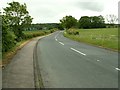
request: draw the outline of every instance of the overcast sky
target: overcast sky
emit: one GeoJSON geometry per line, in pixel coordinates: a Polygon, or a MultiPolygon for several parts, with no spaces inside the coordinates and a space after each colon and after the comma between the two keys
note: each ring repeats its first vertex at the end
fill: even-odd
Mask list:
{"type": "MultiPolygon", "coordinates": [[[[23,4],[24,3],[28,4],[27,5],[27,9],[32,17],[34,18],[33,21],[33,23],[58,23],[61,18],[67,15],[71,15],[77,19],[78,19],[82,16],[96,16],[101,15],[105,16],[109,14],[116,14],[114,15],[118,16],[118,1],[120,0],[14,0],[15,1],[17,1],[23,4]]],[[[8,2],[12,2],[13,0],[4,0],[0,0],[0,9],[3,9],[1,8],[6,7],[8,2]]]]}

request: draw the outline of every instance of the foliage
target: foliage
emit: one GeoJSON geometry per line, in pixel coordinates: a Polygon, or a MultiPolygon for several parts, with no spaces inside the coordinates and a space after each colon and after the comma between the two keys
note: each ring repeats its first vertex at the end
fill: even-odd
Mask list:
{"type": "Polygon", "coordinates": [[[39,23],[41,24],[37,23],[39,24],[33,24],[30,26],[30,30],[49,30],[54,28],[58,28],[59,27],[59,23],[39,23]]]}
{"type": "Polygon", "coordinates": [[[28,13],[26,4],[21,4],[18,2],[14,2],[14,1],[10,3],[8,3],[9,6],[5,8],[4,9],[4,15],[5,15],[8,22],[7,21],[7,25],[11,27],[11,31],[12,29],[17,38],[16,40],[19,41],[23,38],[24,34],[22,33],[22,29],[23,30],[31,24],[32,20],[31,16],[29,16],[29,11],[28,13]]]}
{"type": "Polygon", "coordinates": [[[10,50],[16,45],[17,41],[20,41],[25,38],[25,36],[23,32],[21,32],[31,24],[32,20],[31,16],[29,16],[29,13],[26,8],[27,8],[26,4],[23,4],[23,5],[18,2],[14,2],[14,1],[10,3],[8,3],[9,6],[5,8],[4,7],[4,12],[2,12],[2,15],[0,15],[2,18],[2,51],[3,53],[8,51],[10,50]]]}
{"type": "Polygon", "coordinates": [[[117,16],[114,15],[114,14],[110,14],[106,16],[106,18],[110,25],[111,24],[115,24],[118,20],[117,16]]]}
{"type": "Polygon", "coordinates": [[[58,29],[60,30],[64,30],[63,26],[61,25],[63,24],[59,24],[58,29]]]}
{"type": "Polygon", "coordinates": [[[75,28],[85,28],[85,29],[89,28],[87,29],[92,28],[105,28],[105,21],[103,17],[104,16],[99,15],[101,16],[90,16],[92,17],[87,16],[83,16],[77,21],[74,17],[70,16],[67,16],[63,17],[60,21],[61,23],[60,26],[61,24],[60,28],[66,28],[64,29],[75,28]]]}
{"type": "Polygon", "coordinates": [[[24,39],[28,39],[39,36],[45,35],[51,33],[51,30],[45,30],[41,31],[35,30],[37,31],[23,31],[24,35],[25,35],[24,39]]]}
{"type": "Polygon", "coordinates": [[[79,35],[79,31],[75,29],[70,29],[65,31],[67,32],[67,33],[71,35],[79,35]]]}
{"type": "Polygon", "coordinates": [[[2,16],[2,49],[3,55],[3,57],[5,53],[12,50],[18,43],[31,38],[39,36],[48,34],[53,32],[56,30],[47,30],[35,31],[37,30],[33,31],[27,31],[29,29],[27,28],[32,26],[30,26],[32,21],[31,15],[30,17],[29,15],[29,11],[28,13],[26,4],[23,4],[23,5],[18,2],[14,2],[14,1],[10,3],[8,3],[9,7],[4,8],[4,10],[3,15],[1,15],[0,16],[2,16]],[[27,30],[25,31],[23,30],[27,30]]]}
{"type": "Polygon", "coordinates": [[[60,20],[61,24],[63,27],[63,28],[70,29],[68,28],[76,27],[77,23],[77,21],[74,17],[70,16],[66,16],[64,17],[60,20]]]}
{"type": "Polygon", "coordinates": [[[12,48],[15,44],[15,40],[13,39],[15,39],[11,33],[10,32],[10,27],[8,25],[8,19],[5,18],[7,17],[3,15],[2,18],[2,52],[6,52],[12,48]]]}
{"type": "Polygon", "coordinates": [[[91,28],[91,18],[87,16],[82,16],[84,17],[81,17],[78,24],[79,26],[79,28],[91,28]]]}
{"type": "Polygon", "coordinates": [[[79,28],[83,28],[85,29],[89,28],[87,29],[92,28],[105,28],[105,23],[104,19],[101,15],[99,16],[90,16],[92,17],[85,16],[81,17],[78,22],[79,22],[78,26],[79,24],[79,28]]]}

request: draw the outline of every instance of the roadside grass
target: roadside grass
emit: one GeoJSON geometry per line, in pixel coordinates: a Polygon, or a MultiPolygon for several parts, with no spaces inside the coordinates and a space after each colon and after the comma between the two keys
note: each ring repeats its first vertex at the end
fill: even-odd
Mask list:
{"type": "MultiPolygon", "coordinates": [[[[12,57],[16,54],[19,49],[20,49],[26,44],[30,41],[33,40],[31,39],[39,36],[41,36],[46,35],[54,32],[56,30],[40,30],[42,31],[38,30],[33,30],[35,31],[23,31],[23,32],[25,36],[25,38],[21,41],[16,43],[16,45],[8,51],[6,52],[2,52],[2,60],[0,60],[0,66],[5,66],[10,63],[12,57]]],[[[13,32],[12,31],[11,33],[14,38],[15,36],[13,32]]]]}
{"type": "Polygon", "coordinates": [[[25,35],[25,39],[33,38],[34,37],[41,36],[52,33],[55,31],[56,31],[56,29],[53,29],[49,30],[40,30],[28,31],[23,31],[23,32],[25,35]]]}
{"type": "Polygon", "coordinates": [[[118,51],[120,50],[119,46],[118,48],[118,42],[119,40],[118,37],[119,39],[118,34],[118,28],[101,28],[97,29],[71,29],[67,30],[64,32],[64,36],[74,40],[77,41],[86,43],[94,45],[101,47],[102,47],[113,50],[118,51]]]}

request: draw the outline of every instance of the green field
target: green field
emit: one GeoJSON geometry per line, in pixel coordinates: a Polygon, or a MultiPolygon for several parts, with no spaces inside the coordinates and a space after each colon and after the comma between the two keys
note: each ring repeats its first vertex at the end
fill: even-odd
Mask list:
{"type": "Polygon", "coordinates": [[[95,45],[106,48],[116,50],[118,50],[118,28],[105,28],[103,29],[70,29],[65,31],[67,32],[64,32],[64,36],[65,36],[72,39],[77,41],[86,43],[95,45]]]}

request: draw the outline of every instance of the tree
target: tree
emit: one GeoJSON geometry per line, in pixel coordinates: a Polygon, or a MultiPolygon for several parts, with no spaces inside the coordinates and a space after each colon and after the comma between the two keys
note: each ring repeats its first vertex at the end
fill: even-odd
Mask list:
{"type": "Polygon", "coordinates": [[[109,24],[114,25],[118,20],[117,16],[113,15],[115,14],[109,14],[111,15],[107,15],[106,18],[109,24]]]}
{"type": "Polygon", "coordinates": [[[79,28],[91,28],[91,21],[90,17],[86,16],[83,16],[79,19],[78,24],[79,22],[78,26],[79,24],[79,28]]]}
{"type": "Polygon", "coordinates": [[[6,52],[12,48],[15,44],[14,40],[15,42],[14,38],[15,39],[11,33],[10,34],[10,29],[9,22],[7,18],[8,17],[4,15],[0,15],[2,16],[2,52],[6,52]]]}
{"type": "Polygon", "coordinates": [[[101,16],[93,16],[89,17],[87,16],[83,16],[79,19],[78,24],[79,22],[78,26],[79,24],[79,28],[83,28],[87,29],[92,28],[104,28],[105,26],[105,22],[103,16],[99,15],[101,16]]]}
{"type": "Polygon", "coordinates": [[[1,10],[0,12],[0,56],[1,56],[2,44],[2,19],[1,10]]]}
{"type": "Polygon", "coordinates": [[[96,16],[90,17],[91,19],[91,28],[105,28],[105,21],[103,17],[104,16],[99,15],[101,16],[96,16]]]}
{"type": "Polygon", "coordinates": [[[61,24],[63,27],[63,28],[70,29],[68,28],[76,27],[77,23],[77,21],[74,17],[70,16],[66,16],[64,17],[60,20],[61,24]]]}
{"type": "Polygon", "coordinates": [[[64,30],[63,26],[60,24],[59,25],[57,28],[60,30],[64,30]]]}
{"type": "Polygon", "coordinates": [[[6,15],[6,19],[8,19],[7,22],[8,20],[8,24],[14,32],[15,36],[16,34],[17,40],[18,41],[19,41],[23,38],[24,34],[21,32],[26,28],[32,23],[32,20],[31,15],[30,17],[28,10],[27,12],[27,7],[25,3],[23,4],[18,3],[20,2],[16,2],[12,1],[14,2],[8,3],[9,6],[5,8],[4,9],[4,15],[6,15]]]}

